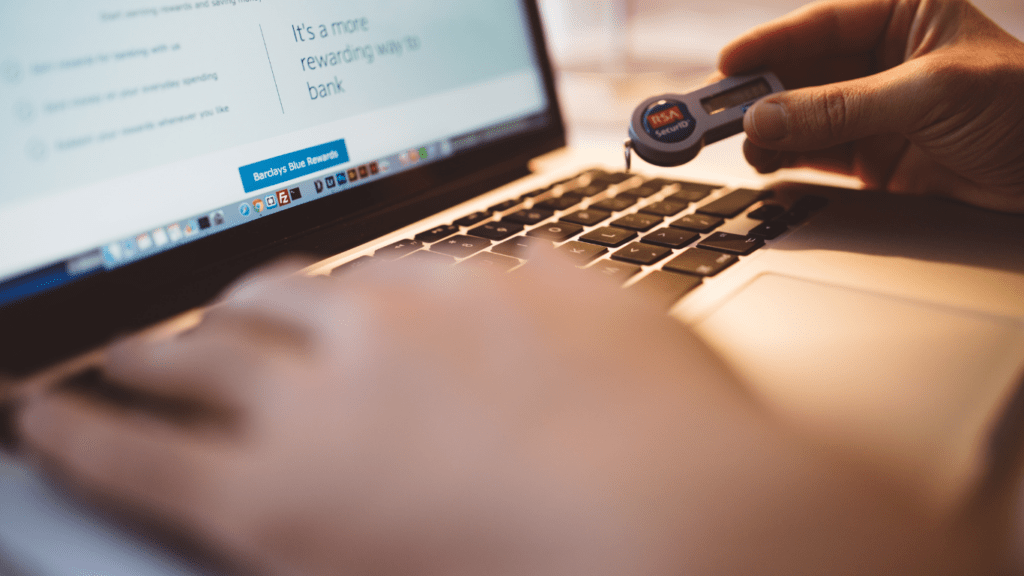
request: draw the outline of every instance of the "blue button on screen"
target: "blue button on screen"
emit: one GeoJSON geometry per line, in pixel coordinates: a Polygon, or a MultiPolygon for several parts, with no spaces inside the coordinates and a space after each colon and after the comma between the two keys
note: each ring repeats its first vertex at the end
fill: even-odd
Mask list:
{"type": "Polygon", "coordinates": [[[248,193],[275,186],[287,181],[348,162],[349,158],[344,139],[289,153],[239,168],[244,190],[248,193]]]}

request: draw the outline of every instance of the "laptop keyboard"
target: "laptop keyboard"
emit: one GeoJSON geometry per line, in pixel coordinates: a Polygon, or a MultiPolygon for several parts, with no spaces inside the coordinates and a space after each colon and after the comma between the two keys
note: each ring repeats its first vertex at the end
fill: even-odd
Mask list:
{"type": "Polygon", "coordinates": [[[787,207],[771,201],[771,190],[737,189],[715,196],[722,186],[661,178],[644,179],[639,175],[591,169],[571,178],[479,211],[376,250],[373,256],[363,256],[334,268],[332,275],[348,272],[378,260],[389,261],[404,258],[457,265],[477,265],[509,272],[523,264],[534,244],[553,246],[581,266],[618,281],[632,289],[643,289],[669,306],[703,283],[704,279],[718,274],[809,217],[828,202],[822,197],[810,196],[800,198],[787,207]],[[741,215],[751,225],[745,234],[717,230],[741,215]]]}

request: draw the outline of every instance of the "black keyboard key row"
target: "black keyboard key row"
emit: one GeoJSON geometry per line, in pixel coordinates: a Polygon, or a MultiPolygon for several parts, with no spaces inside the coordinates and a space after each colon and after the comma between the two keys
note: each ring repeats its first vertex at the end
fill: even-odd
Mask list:
{"type": "Polygon", "coordinates": [[[367,265],[377,258],[384,260],[403,258],[450,264],[461,258],[465,263],[506,271],[518,266],[536,244],[562,243],[558,250],[594,272],[624,282],[641,271],[641,266],[660,265],[633,286],[671,304],[701,283],[703,277],[716,275],[739,260],[737,256],[748,255],[764,245],[764,239],[773,239],[827,203],[820,197],[804,197],[787,209],[777,204],[766,204],[748,214],[751,218],[763,221],[745,236],[720,232],[708,236],[695,247],[674,255],[672,251],[686,247],[724,223],[724,218],[732,218],[746,211],[768,193],[762,191],[741,189],[714,200],[658,230],[650,231],[669,217],[679,214],[691,203],[705,199],[718,186],[655,178],[642,183],[638,177],[625,187],[620,186],[635,176],[596,170],[547,188],[539,189],[456,220],[452,225],[440,226],[377,250],[373,258],[364,256],[332,270],[332,276],[367,265]],[[664,191],[669,197],[655,202],[646,201],[637,213],[624,215],[574,241],[569,240],[583,232],[585,226],[598,225],[643,200],[664,191]],[[587,208],[562,215],[560,221],[550,222],[557,212],[566,211],[616,184],[623,190],[615,196],[604,198],[587,208]],[[553,190],[561,195],[543,198],[533,208],[517,210],[498,221],[485,222],[492,214],[514,210],[527,198],[535,198],[553,190]],[[457,236],[462,227],[472,229],[457,236]],[[522,235],[527,225],[535,227],[522,235]],[[616,249],[607,260],[609,248],[616,249]],[[637,233],[648,232],[640,239],[637,233]]]}

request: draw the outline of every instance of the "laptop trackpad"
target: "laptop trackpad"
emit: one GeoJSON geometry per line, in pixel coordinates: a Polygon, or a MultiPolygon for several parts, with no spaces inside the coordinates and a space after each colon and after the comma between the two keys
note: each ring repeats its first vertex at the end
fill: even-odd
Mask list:
{"type": "Polygon", "coordinates": [[[944,509],[965,495],[981,466],[986,434],[1019,378],[1024,355],[1024,325],[1018,320],[772,274],[761,275],[696,324],[696,328],[749,383],[757,397],[791,423],[823,439],[854,449],[916,483],[944,509]]]}

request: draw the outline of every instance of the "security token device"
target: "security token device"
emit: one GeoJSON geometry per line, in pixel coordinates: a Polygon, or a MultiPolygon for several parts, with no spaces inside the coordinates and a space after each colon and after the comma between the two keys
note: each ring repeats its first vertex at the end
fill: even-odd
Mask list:
{"type": "Polygon", "coordinates": [[[629,138],[625,143],[626,168],[630,168],[632,151],[651,164],[668,167],[681,165],[694,159],[704,145],[713,143],[743,131],[743,117],[747,109],[760,99],[768,95],[783,91],[784,87],[774,73],[766,71],[754,74],[729,77],[717,83],[684,95],[666,94],[649,98],[639,105],[633,113],[629,127],[629,138]]]}

